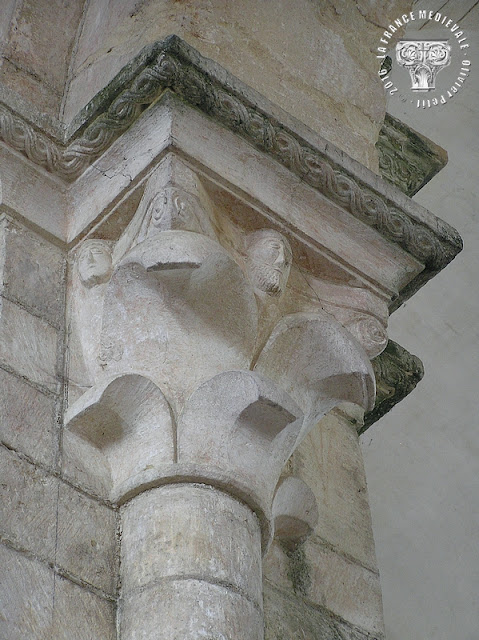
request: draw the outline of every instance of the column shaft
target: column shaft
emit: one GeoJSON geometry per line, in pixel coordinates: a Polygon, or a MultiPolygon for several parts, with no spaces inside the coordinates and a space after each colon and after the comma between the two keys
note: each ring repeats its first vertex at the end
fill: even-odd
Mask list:
{"type": "Polygon", "coordinates": [[[231,496],[210,486],[190,483],[164,486],[143,493],[126,505],[123,510],[122,557],[122,596],[119,616],[122,640],[184,640],[202,638],[210,640],[261,640],[263,636],[261,549],[259,521],[251,510],[231,496]]]}

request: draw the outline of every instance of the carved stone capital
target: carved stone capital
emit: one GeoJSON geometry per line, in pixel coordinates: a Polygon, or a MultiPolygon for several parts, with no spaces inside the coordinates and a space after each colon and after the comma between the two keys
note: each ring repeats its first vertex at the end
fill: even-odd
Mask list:
{"type": "Polygon", "coordinates": [[[396,56],[398,64],[406,68],[409,72],[411,79],[411,89],[414,91],[430,91],[435,89],[435,80],[438,72],[443,68],[450,64],[450,54],[451,48],[447,41],[431,40],[403,40],[396,44],[396,56]]]}
{"type": "Polygon", "coordinates": [[[372,370],[366,353],[341,325],[325,312],[292,314],[281,318],[258,357],[253,361],[257,319],[255,297],[246,275],[219,244],[194,232],[168,230],[149,237],[130,250],[115,268],[105,294],[100,344],[116,344],[118,357],[106,363],[94,386],[68,409],[65,448],[71,453],[68,471],[107,498],[121,502],[147,487],[180,478],[216,484],[244,497],[268,524],[273,494],[284,465],[301,440],[326,412],[343,401],[355,402],[366,409],[373,405],[375,390],[372,370]],[[168,340],[160,354],[156,345],[161,344],[159,330],[168,340]],[[84,458],[96,467],[94,471],[81,464],[84,458]],[[84,457],[85,449],[97,451],[84,457]]]}
{"type": "MultiPolygon", "coordinates": [[[[286,460],[322,416],[344,400],[371,409],[375,397],[374,375],[364,345],[369,344],[358,328],[363,320],[372,320],[385,305],[360,288],[351,299],[351,288],[323,283],[322,291],[341,322],[319,304],[303,306],[310,287],[297,268],[288,236],[265,226],[247,232],[233,219],[220,215],[203,180],[180,160],[170,156],[150,174],[135,213],[111,250],[111,241],[87,240],[77,253],[71,323],[72,352],[78,346],[89,371],[71,399],[64,438],[66,474],[104,498],[122,504],[149,488],[175,482],[206,482],[245,501],[261,520],[264,547],[271,538],[273,497],[286,460]],[[297,297],[288,277],[293,269],[304,294],[297,297]],[[92,272],[83,269],[82,256],[86,255],[92,272]],[[340,306],[348,298],[350,307],[340,306]]],[[[81,380],[82,368],[70,368],[71,377],[81,380]]]]}

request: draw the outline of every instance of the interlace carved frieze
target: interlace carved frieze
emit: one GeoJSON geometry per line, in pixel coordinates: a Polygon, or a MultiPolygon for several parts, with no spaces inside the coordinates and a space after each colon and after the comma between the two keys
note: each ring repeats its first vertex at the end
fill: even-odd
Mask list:
{"type": "Polygon", "coordinates": [[[424,373],[424,368],[420,359],[390,339],[386,349],[372,361],[377,387],[377,394],[374,408],[369,412],[365,414],[364,423],[358,433],[362,433],[389,411],[398,403],[411,393],[423,377],[424,373]]]}
{"type": "Polygon", "coordinates": [[[309,184],[391,241],[398,244],[431,269],[440,269],[451,260],[461,247],[461,240],[446,224],[437,223],[437,228],[433,231],[398,208],[306,142],[231,87],[227,72],[221,80],[209,73],[201,56],[174,36],[140,54],[141,63],[132,77],[122,72],[82,113],[85,123],[78,136],[65,146],[56,143],[2,106],[0,113],[0,135],[3,141],[24,154],[31,160],[67,180],[74,180],[118,138],[166,89],[170,89],[182,98],[242,136],[257,148],[270,154],[309,184]],[[109,96],[109,104],[104,105],[105,96],[109,96]]]}
{"type": "Polygon", "coordinates": [[[14,115],[6,106],[0,104],[0,138],[9,146],[22,153],[31,161],[43,167],[48,171],[54,173],[60,172],[63,161],[63,155],[64,151],[61,146],[54,142],[45,135],[37,131],[23,119],[14,115]]]}
{"type": "Polygon", "coordinates": [[[380,170],[383,178],[396,186],[410,197],[416,193],[436,175],[447,163],[447,152],[424,136],[411,129],[406,125],[389,114],[386,114],[385,120],[380,132],[377,146],[380,170]]]}

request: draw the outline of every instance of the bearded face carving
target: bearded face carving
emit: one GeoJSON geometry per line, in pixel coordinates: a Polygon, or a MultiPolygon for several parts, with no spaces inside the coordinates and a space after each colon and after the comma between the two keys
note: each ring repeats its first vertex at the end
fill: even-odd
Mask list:
{"type": "Polygon", "coordinates": [[[292,262],[292,252],[288,240],[279,232],[269,229],[264,229],[252,233],[248,236],[247,245],[248,256],[247,261],[247,266],[250,278],[255,288],[271,296],[280,296],[286,287],[292,262]]]}

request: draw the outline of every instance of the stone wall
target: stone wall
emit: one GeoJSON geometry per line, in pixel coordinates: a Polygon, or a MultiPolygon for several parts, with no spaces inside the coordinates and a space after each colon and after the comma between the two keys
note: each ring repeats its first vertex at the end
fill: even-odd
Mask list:
{"type": "Polygon", "coordinates": [[[0,566],[0,636],[6,640],[47,640],[64,637],[75,639],[107,640],[115,636],[114,600],[117,587],[116,568],[117,562],[116,511],[109,506],[66,482],[61,473],[65,296],[66,252],[48,239],[2,213],[0,217],[0,480],[0,566]]]}
{"type": "Polygon", "coordinates": [[[173,34],[180,36],[204,55],[217,61],[237,77],[299,119],[360,162],[377,171],[378,167],[375,145],[385,114],[384,90],[377,76],[377,61],[372,52],[392,16],[409,11],[411,0],[394,0],[385,7],[366,1],[352,3],[347,0],[320,2],[289,0],[258,2],[251,0],[235,2],[193,0],[179,3],[169,0],[107,2],[103,0],[67,2],[68,6],[47,0],[23,2],[10,0],[8,9],[2,12],[4,45],[0,70],[0,81],[49,115],[67,123],[145,46],[173,34]]]}
{"type": "Polygon", "coordinates": [[[68,79],[69,68],[74,50],[85,2],[81,0],[63,2],[59,0],[3,0],[0,18],[0,82],[3,90],[12,91],[32,103],[42,112],[54,118],[59,118],[61,112],[63,96],[68,79]]]}
{"type": "Polygon", "coordinates": [[[382,603],[368,500],[367,486],[356,429],[362,420],[361,412],[357,410],[353,412],[335,411],[321,421],[300,446],[288,465],[288,470],[310,486],[316,498],[319,514],[317,525],[309,538],[298,545],[289,546],[279,539],[275,540],[264,561],[264,585],[266,640],[300,639],[363,640],[367,638],[383,638],[382,603]]]}

